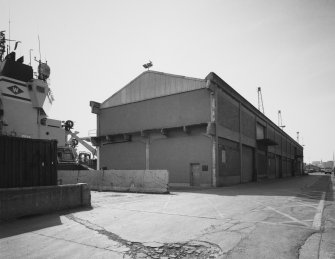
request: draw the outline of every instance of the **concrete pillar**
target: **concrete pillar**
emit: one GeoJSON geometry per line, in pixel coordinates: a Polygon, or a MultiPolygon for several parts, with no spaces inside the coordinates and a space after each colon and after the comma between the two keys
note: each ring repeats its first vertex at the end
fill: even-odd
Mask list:
{"type": "MultiPolygon", "coordinates": [[[[98,146],[96,146],[97,154],[96,152],[97,162],[97,170],[100,170],[101,166],[100,149],[100,145],[102,145],[101,142],[98,142],[98,146]]],[[[96,127],[97,125],[96,135],[97,137],[101,136],[100,133],[100,116],[99,116],[100,114],[99,109],[97,113],[96,112],[97,118],[97,122],[96,127]]]]}
{"type": "Polygon", "coordinates": [[[216,173],[216,158],[217,154],[216,150],[217,144],[216,140],[216,136],[212,136],[212,186],[215,187],[217,186],[216,173]]]}
{"type": "MultiPolygon", "coordinates": [[[[217,186],[217,169],[216,171],[217,165],[217,133],[216,135],[217,130],[215,127],[215,133],[216,134],[212,135],[212,186],[215,187],[217,186]]],[[[214,124],[216,128],[216,123],[215,125],[217,113],[216,112],[216,95],[215,91],[211,91],[210,93],[211,117],[211,122],[214,123],[214,124]]]]}
{"type": "Polygon", "coordinates": [[[100,148],[98,145],[96,148],[97,152],[96,150],[97,162],[97,170],[100,170],[101,166],[100,168],[100,148]]]}
{"type": "MultiPolygon", "coordinates": [[[[269,178],[270,173],[269,170],[270,170],[269,163],[270,163],[269,154],[268,149],[269,151],[269,146],[266,146],[265,152],[266,160],[266,178],[269,178]]],[[[269,137],[268,134],[268,124],[266,121],[266,125],[264,134],[264,138],[268,138],[269,137]]]]}
{"type": "Polygon", "coordinates": [[[146,141],[146,160],[145,162],[146,170],[149,170],[150,166],[149,164],[150,158],[149,160],[150,152],[150,136],[147,136],[146,141]]]}
{"type": "Polygon", "coordinates": [[[239,143],[240,159],[240,183],[242,183],[242,178],[243,174],[242,167],[243,160],[242,143],[242,129],[241,124],[242,120],[241,115],[241,104],[239,101],[239,143]]]}

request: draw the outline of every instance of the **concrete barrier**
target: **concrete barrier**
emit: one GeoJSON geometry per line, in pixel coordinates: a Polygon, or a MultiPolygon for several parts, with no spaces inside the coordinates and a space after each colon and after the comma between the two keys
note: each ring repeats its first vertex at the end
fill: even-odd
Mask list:
{"type": "Polygon", "coordinates": [[[90,188],[95,190],[99,188],[101,179],[101,172],[93,170],[81,170],[79,171],[78,172],[77,183],[85,183],[89,184],[90,188]]]}
{"type": "Polygon", "coordinates": [[[66,184],[77,184],[78,182],[79,170],[68,170],[65,172],[67,172],[66,174],[62,174],[62,176],[63,177],[59,178],[59,173],[60,171],[57,172],[57,177],[58,183],[59,185],[66,184]]]}
{"type": "Polygon", "coordinates": [[[58,171],[58,182],[63,184],[74,183],[87,183],[92,190],[105,191],[127,191],[132,192],[155,193],[169,193],[169,172],[166,170],[103,170],[87,171],[89,170],[81,171],[68,171],[70,170],[62,171],[58,171]]]}
{"type": "Polygon", "coordinates": [[[73,208],[83,206],[91,206],[91,201],[90,190],[87,184],[68,184],[70,185],[48,186],[35,187],[13,188],[6,188],[0,189],[0,221],[24,216],[48,213],[60,210],[73,208]]]}

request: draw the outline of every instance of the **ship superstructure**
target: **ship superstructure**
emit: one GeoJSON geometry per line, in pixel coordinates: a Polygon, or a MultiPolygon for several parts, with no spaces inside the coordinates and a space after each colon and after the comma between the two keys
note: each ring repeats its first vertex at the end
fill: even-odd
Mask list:
{"type": "Polygon", "coordinates": [[[24,63],[24,57],[16,58],[16,53],[13,51],[4,56],[4,48],[5,37],[4,32],[1,32],[0,39],[0,135],[6,135],[29,138],[40,139],[56,139],[59,146],[65,146],[65,131],[60,120],[56,120],[48,118],[48,114],[54,99],[50,88],[47,82],[50,74],[50,67],[45,63],[39,61],[37,78],[34,78],[33,67],[24,63]]]}
{"type": "Polygon", "coordinates": [[[77,132],[70,131],[74,125],[72,120],[62,121],[49,118],[49,112],[54,100],[48,81],[50,74],[50,68],[46,62],[38,61],[38,74],[35,78],[33,69],[31,65],[24,64],[24,60],[23,56],[17,59],[14,51],[9,53],[9,48],[7,48],[7,53],[5,56],[5,43],[10,40],[5,38],[5,34],[2,30],[0,33],[0,135],[5,135],[24,138],[41,139],[57,140],[58,151],[57,152],[59,166],[68,166],[65,168],[71,168],[79,162],[83,162],[91,166],[90,159],[90,154],[81,153],[78,155],[76,151],[76,146],[80,143],[91,152],[94,157],[96,150],[86,142],[91,140],[88,138],[80,138],[77,132]]]}

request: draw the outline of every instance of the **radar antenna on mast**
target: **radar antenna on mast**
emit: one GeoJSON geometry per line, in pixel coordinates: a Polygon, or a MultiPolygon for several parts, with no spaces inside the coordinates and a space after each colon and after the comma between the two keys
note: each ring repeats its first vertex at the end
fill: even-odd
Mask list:
{"type": "Polygon", "coordinates": [[[10,26],[10,22],[11,24],[10,19],[10,8],[9,10],[9,21],[8,19],[9,27],[9,45],[8,43],[9,47],[9,52],[10,54],[10,49],[11,45],[10,43],[11,39],[10,41],[11,35],[10,31],[11,32],[10,28],[11,30],[10,26]]]}
{"type": "Polygon", "coordinates": [[[19,43],[21,43],[21,41],[14,40],[8,39],[6,39],[5,35],[5,31],[0,31],[0,61],[3,61],[3,57],[6,50],[6,40],[9,44],[8,46],[7,44],[7,56],[10,52],[10,44],[11,41],[15,41],[15,45],[14,50],[16,50],[19,43]]]}
{"type": "Polygon", "coordinates": [[[40,41],[39,35],[38,34],[39,50],[40,59],[38,61],[35,56],[34,58],[36,62],[37,61],[39,63],[38,68],[38,79],[45,81],[45,80],[49,78],[50,74],[50,68],[47,63],[47,60],[44,64],[41,59],[40,41]]]}
{"type": "Polygon", "coordinates": [[[258,87],[258,109],[264,114],[265,114],[264,112],[263,97],[262,99],[261,87],[258,87]]]}

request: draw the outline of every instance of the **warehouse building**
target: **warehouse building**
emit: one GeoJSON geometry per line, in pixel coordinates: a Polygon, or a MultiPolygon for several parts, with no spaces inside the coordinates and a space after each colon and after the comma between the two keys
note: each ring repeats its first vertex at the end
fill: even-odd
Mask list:
{"type": "Polygon", "coordinates": [[[152,71],[146,71],[102,103],[90,102],[92,113],[97,114],[97,137],[92,139],[98,150],[98,167],[108,169],[167,169],[171,175],[169,181],[171,186],[223,186],[254,181],[266,178],[279,178],[302,174],[303,156],[303,148],[294,140],[239,94],[218,76],[212,72],[204,79],[198,79],[152,71]]]}

